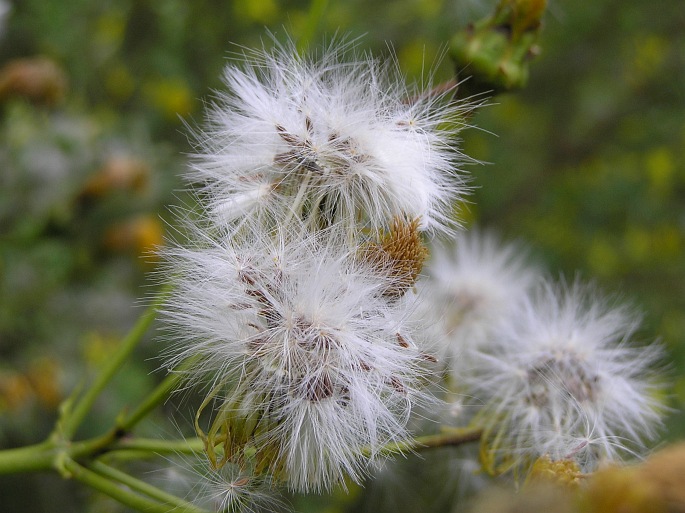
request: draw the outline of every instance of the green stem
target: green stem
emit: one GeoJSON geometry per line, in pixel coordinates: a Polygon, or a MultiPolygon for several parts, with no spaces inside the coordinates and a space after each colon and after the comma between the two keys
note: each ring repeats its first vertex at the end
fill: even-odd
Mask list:
{"type": "Polygon", "coordinates": [[[77,442],[70,443],[61,449],[66,456],[73,459],[77,459],[97,456],[98,455],[107,452],[112,445],[116,442],[120,435],[118,431],[114,429],[104,435],[97,437],[77,442]]]}
{"type": "Polygon", "coordinates": [[[39,444],[25,447],[0,451],[0,475],[5,474],[28,472],[55,469],[62,471],[62,461],[69,458],[80,458],[89,457],[105,451],[116,441],[117,435],[116,431],[111,431],[105,435],[74,443],[52,439],[39,444]]]}
{"type": "MultiPolygon", "coordinates": [[[[137,459],[145,458],[154,455],[179,454],[192,454],[204,451],[204,443],[199,437],[181,440],[162,440],[139,438],[117,440],[119,431],[115,430],[103,436],[69,444],[60,448],[53,441],[21,448],[0,451],[0,475],[5,474],[48,470],[59,465],[59,456],[70,459],[92,457],[99,454],[105,454],[116,457],[127,456],[137,459]]],[[[481,439],[482,432],[481,428],[444,428],[442,433],[420,437],[410,440],[389,443],[377,451],[378,454],[389,454],[418,451],[437,447],[458,446],[481,439]]],[[[371,449],[366,448],[362,451],[366,456],[371,455],[371,449]]]]}
{"type": "MultiPolygon", "coordinates": [[[[377,451],[377,454],[383,454],[387,455],[399,453],[414,452],[427,449],[451,446],[457,446],[472,442],[477,441],[481,438],[482,432],[482,428],[443,428],[443,432],[435,435],[429,435],[415,438],[410,440],[388,443],[377,451]]],[[[367,456],[372,454],[371,449],[365,448],[362,453],[367,456]]]]}
{"type": "Polygon", "coordinates": [[[111,431],[105,435],[87,440],[59,445],[53,440],[30,446],[12,449],[0,450],[0,475],[50,470],[55,468],[60,469],[60,458],[81,459],[91,458],[101,454],[120,459],[143,459],[160,455],[202,453],[204,445],[201,439],[197,438],[178,440],[161,440],[141,438],[134,438],[117,440],[117,431],[111,431]]]}
{"type": "Polygon", "coordinates": [[[123,451],[137,451],[141,453],[150,453],[159,455],[174,454],[189,454],[202,453],[204,449],[204,442],[199,438],[194,438],[179,440],[163,440],[140,438],[126,439],[122,440],[112,447],[110,453],[113,454],[123,451]]]}
{"type": "Polygon", "coordinates": [[[121,420],[117,421],[117,426],[120,430],[125,432],[129,431],[152,410],[167,400],[173,391],[179,388],[179,386],[186,378],[184,371],[193,365],[195,358],[189,358],[181,365],[167,376],[143,401],[130,415],[122,416],[121,420]]]}
{"type": "Polygon", "coordinates": [[[471,427],[463,428],[444,427],[441,434],[419,437],[410,442],[414,444],[413,450],[420,450],[434,448],[463,445],[467,443],[478,441],[482,435],[482,428],[478,427],[476,428],[471,427]]]}
{"type": "Polygon", "coordinates": [[[54,448],[54,444],[50,442],[44,442],[39,444],[13,449],[8,449],[0,451],[0,475],[48,470],[52,468],[55,455],[54,448]]]}
{"type": "Polygon", "coordinates": [[[158,488],[133,477],[117,469],[99,461],[96,461],[89,465],[89,468],[104,477],[118,482],[125,485],[132,490],[145,495],[162,503],[173,507],[173,511],[186,511],[189,513],[203,513],[205,511],[182,499],[166,492],[158,488]]]}
{"type": "MultiPolygon", "coordinates": [[[[89,469],[80,465],[71,459],[66,459],[63,463],[64,470],[68,473],[68,476],[84,484],[109,496],[128,507],[147,513],[169,513],[170,509],[169,505],[163,504],[134,492],[133,492],[122,486],[113,482],[108,478],[104,477],[89,469]]],[[[180,513],[197,513],[197,509],[191,510],[181,507],[174,507],[172,511],[180,513]]]]}
{"type": "MultiPolygon", "coordinates": [[[[71,439],[83,421],[98,397],[138,344],[155,318],[157,309],[166,297],[166,288],[159,295],[153,304],[149,307],[122,341],[115,354],[109,358],[92,385],[79,400],[75,402],[73,409],[67,407],[63,411],[63,416],[58,424],[62,438],[71,439]]],[[[75,398],[69,397],[66,402],[71,402],[75,398]]]]}

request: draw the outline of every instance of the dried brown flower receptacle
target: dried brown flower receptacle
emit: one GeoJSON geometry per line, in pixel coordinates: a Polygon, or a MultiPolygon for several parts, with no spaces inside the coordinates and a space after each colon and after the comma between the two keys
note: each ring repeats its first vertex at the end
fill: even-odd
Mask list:
{"type": "Polygon", "coordinates": [[[427,248],[423,241],[419,227],[421,222],[418,218],[410,221],[396,216],[389,231],[381,235],[380,241],[368,244],[362,249],[363,258],[373,266],[387,274],[390,279],[391,284],[384,290],[383,295],[391,299],[397,299],[403,296],[409,288],[413,287],[417,280],[429,253],[427,248]]]}

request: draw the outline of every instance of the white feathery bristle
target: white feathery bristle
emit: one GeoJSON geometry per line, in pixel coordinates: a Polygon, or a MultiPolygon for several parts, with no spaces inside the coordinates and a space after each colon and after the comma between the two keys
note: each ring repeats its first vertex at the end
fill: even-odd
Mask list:
{"type": "Polygon", "coordinates": [[[289,486],[297,490],[327,489],[348,475],[358,482],[381,445],[406,437],[406,425],[413,403],[422,397],[418,383],[425,372],[422,355],[416,348],[406,327],[407,312],[404,301],[391,302],[381,294],[388,287],[382,276],[359,261],[333,236],[303,236],[292,234],[274,239],[254,233],[253,238],[222,243],[199,250],[180,248],[169,251],[169,261],[176,274],[176,285],[165,311],[177,345],[167,353],[170,368],[194,358],[194,367],[188,371],[188,381],[210,381],[213,387],[221,386],[221,398],[239,412],[258,411],[269,419],[270,427],[255,434],[255,446],[277,447],[275,464],[285,466],[289,486]],[[361,455],[363,447],[369,456],[361,455]]]}
{"type": "Polygon", "coordinates": [[[443,230],[454,225],[451,215],[453,204],[467,189],[454,165],[466,158],[455,148],[454,127],[464,106],[448,98],[449,92],[416,94],[406,86],[393,64],[383,65],[368,57],[346,62],[350,46],[331,46],[320,58],[302,57],[288,46],[250,54],[243,62],[227,66],[224,77],[226,88],[208,114],[209,126],[196,135],[199,147],[193,165],[192,179],[203,184],[210,210],[230,224],[234,219],[223,215],[229,205],[231,215],[258,215],[285,208],[314,226],[333,222],[358,223],[361,218],[374,231],[384,227],[396,216],[419,218],[424,229],[443,230]],[[260,201],[244,201],[255,196],[258,190],[260,201]],[[451,123],[451,130],[442,129],[440,124],[451,123]]]}
{"type": "Polygon", "coordinates": [[[542,283],[509,320],[500,326],[491,343],[474,356],[474,376],[471,382],[475,395],[486,404],[479,416],[492,436],[500,437],[492,449],[503,454],[535,457],[543,454],[575,458],[588,470],[602,460],[611,460],[639,449],[646,438],[654,437],[663,409],[658,401],[659,384],[654,380],[653,366],[662,352],[658,344],[641,347],[631,346],[631,339],[639,325],[639,320],[627,307],[611,307],[588,286],[575,282],[569,285],[542,283]]]}
{"type": "Polygon", "coordinates": [[[231,464],[224,465],[220,470],[212,468],[204,453],[194,453],[188,454],[180,454],[168,460],[168,466],[160,471],[157,479],[163,488],[202,509],[207,511],[241,513],[270,513],[275,511],[286,512],[290,509],[277,488],[267,476],[255,476],[247,469],[231,464]]]}
{"type": "Polygon", "coordinates": [[[457,381],[461,379],[462,373],[467,372],[470,365],[468,358],[469,352],[488,343],[497,324],[516,311],[533,285],[540,280],[541,272],[525,262],[526,252],[523,247],[515,243],[503,243],[491,232],[472,229],[459,235],[453,245],[432,247],[431,258],[424,271],[428,277],[421,282],[422,302],[417,314],[426,320],[434,340],[440,345],[439,352],[447,361],[457,381]]]}

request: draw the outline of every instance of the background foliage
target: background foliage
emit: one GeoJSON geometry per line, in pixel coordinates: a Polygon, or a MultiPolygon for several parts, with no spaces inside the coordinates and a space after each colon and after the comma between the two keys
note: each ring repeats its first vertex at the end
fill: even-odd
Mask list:
{"type": "MultiPolygon", "coordinates": [[[[149,294],[156,262],[149,252],[171,232],[169,206],[185,201],[180,176],[191,148],[182,119],[193,125],[202,119],[203,103],[220,84],[221,69],[234,51],[270,43],[265,27],[282,40],[286,33],[308,36],[314,43],[335,33],[359,37],[358,49],[395,55],[410,80],[434,71],[437,81],[449,79],[453,72],[444,50],[452,33],[491,10],[495,2],[474,0],[320,1],[233,0],[162,0],[23,0],[3,3],[0,60],[0,446],[10,447],[40,440],[52,425],[60,399],[77,383],[84,367],[91,373],[141,312],[138,299],[149,294]],[[29,63],[45,87],[32,95],[20,86],[29,63]],[[318,26],[311,25],[310,9],[321,9],[318,26]]],[[[465,215],[468,224],[493,227],[508,238],[522,238],[551,272],[594,278],[604,290],[619,294],[645,313],[644,340],[660,337],[668,348],[674,407],[663,439],[679,439],[685,432],[685,340],[685,15],[681,0],[597,0],[590,2],[551,0],[540,42],[542,53],[533,65],[529,86],[521,92],[500,96],[473,118],[474,128],[464,134],[464,152],[487,163],[468,167],[475,189],[465,215]]],[[[0,480],[3,511],[75,511],[118,511],[121,507],[101,497],[87,495],[55,477],[19,476],[0,480]]],[[[155,356],[163,343],[153,337],[102,403],[86,428],[95,434],[123,404],[161,377],[155,356]]],[[[161,413],[143,426],[143,430],[174,430],[161,413]]],[[[323,511],[328,499],[301,508],[323,511]]],[[[188,417],[189,408],[181,406],[177,419],[188,417]]]]}

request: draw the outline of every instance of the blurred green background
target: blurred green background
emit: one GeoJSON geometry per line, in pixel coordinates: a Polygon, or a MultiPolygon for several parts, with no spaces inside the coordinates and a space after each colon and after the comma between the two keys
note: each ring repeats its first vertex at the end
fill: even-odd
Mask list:
{"type": "MultiPolygon", "coordinates": [[[[418,80],[432,69],[438,81],[450,79],[454,70],[444,51],[451,35],[492,10],[495,1],[465,0],[328,1],[218,0],[3,0],[0,4],[0,382],[0,448],[40,441],[50,430],[60,401],[85,373],[92,373],[141,312],[141,299],[154,293],[156,262],[150,251],[172,232],[170,206],[184,203],[182,175],[190,146],[184,121],[193,126],[202,121],[204,103],[221,84],[221,72],[232,52],[269,43],[268,29],[283,41],[285,34],[309,36],[314,43],[336,33],[359,39],[358,49],[386,55],[394,52],[409,80],[418,80]]],[[[643,340],[661,339],[667,347],[674,413],[668,418],[664,441],[685,437],[685,113],[685,10],[681,0],[596,0],[585,2],[551,0],[539,42],[542,52],[532,65],[528,88],[495,98],[472,119],[475,127],[463,133],[463,151],[487,164],[467,166],[475,188],[465,215],[467,224],[493,227],[507,238],[522,238],[552,273],[593,279],[608,293],[617,294],[644,312],[643,340]]],[[[52,476],[0,477],[2,512],[59,511],[122,511],[118,505],[52,476]]],[[[133,402],[160,377],[158,355],[162,343],[153,334],[101,402],[82,435],[99,433],[123,405],[133,402]]],[[[176,434],[165,416],[174,409],[170,406],[141,427],[149,434],[176,434]]],[[[313,511],[339,511],[351,499],[336,501],[325,499],[301,508],[313,511]]],[[[176,418],[190,417],[187,407],[176,418]]]]}

